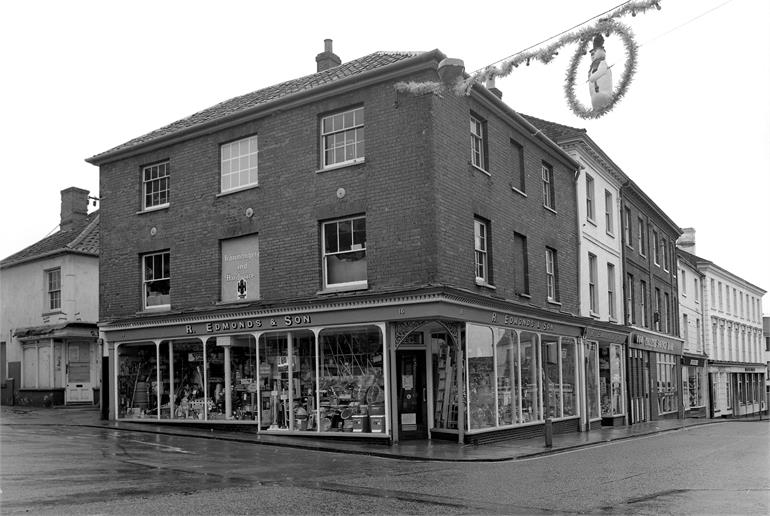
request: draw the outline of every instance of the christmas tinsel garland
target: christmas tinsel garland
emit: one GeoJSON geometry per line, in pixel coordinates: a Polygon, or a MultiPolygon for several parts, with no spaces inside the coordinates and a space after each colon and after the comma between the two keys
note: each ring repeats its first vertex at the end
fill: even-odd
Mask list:
{"type": "Polygon", "coordinates": [[[475,84],[485,84],[488,80],[508,76],[514,69],[523,64],[529,65],[531,61],[538,61],[547,64],[551,62],[561,48],[568,44],[579,43],[578,48],[574,54],[567,72],[564,89],[567,102],[574,113],[582,118],[599,118],[611,110],[617,101],[624,96],[636,70],[638,47],[629,28],[614,19],[629,14],[636,15],[653,9],[660,10],[660,0],[642,0],[628,2],[601,19],[595,24],[564,35],[553,43],[543,48],[519,53],[510,59],[504,61],[498,66],[491,65],[466,77],[459,77],[456,83],[448,87],[440,82],[398,82],[394,86],[397,91],[420,95],[431,93],[439,95],[448,90],[457,95],[468,96],[475,84]],[[614,33],[619,35],[624,42],[626,57],[626,66],[619,84],[613,93],[610,103],[598,110],[587,109],[577,99],[575,95],[576,72],[581,59],[587,52],[587,48],[594,36],[602,33],[609,34],[614,33]]]}

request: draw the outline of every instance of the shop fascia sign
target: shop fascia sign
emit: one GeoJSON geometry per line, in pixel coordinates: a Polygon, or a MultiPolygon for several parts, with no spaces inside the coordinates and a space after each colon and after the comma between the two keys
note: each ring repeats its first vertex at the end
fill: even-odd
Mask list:
{"type": "Polygon", "coordinates": [[[549,322],[506,314],[499,314],[495,312],[491,312],[491,324],[501,324],[508,326],[533,330],[550,331],[554,331],[554,324],[549,322]]]}
{"type": "Polygon", "coordinates": [[[203,324],[191,324],[185,325],[185,333],[189,335],[196,334],[212,334],[244,330],[244,331],[277,328],[286,328],[307,325],[311,324],[311,316],[308,314],[293,314],[280,317],[248,319],[239,319],[214,321],[203,324]]]}
{"type": "Polygon", "coordinates": [[[673,353],[680,353],[679,347],[677,342],[671,340],[634,333],[633,338],[633,343],[644,348],[655,351],[661,351],[673,353]]]}

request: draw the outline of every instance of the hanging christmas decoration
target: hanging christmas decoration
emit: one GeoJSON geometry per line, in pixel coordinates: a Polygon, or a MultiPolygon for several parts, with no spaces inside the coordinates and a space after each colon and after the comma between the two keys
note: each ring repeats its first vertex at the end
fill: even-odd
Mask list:
{"type": "Polygon", "coordinates": [[[600,19],[597,23],[563,35],[546,47],[521,52],[502,62],[497,66],[490,65],[468,76],[459,77],[454,84],[448,86],[438,82],[401,82],[394,84],[397,91],[419,95],[431,93],[438,95],[448,90],[457,95],[468,95],[475,84],[483,84],[492,79],[508,76],[516,68],[523,63],[528,65],[533,61],[549,64],[561,48],[567,45],[578,43],[578,47],[571,61],[567,72],[564,90],[568,105],[576,115],[585,118],[598,118],[609,112],[624,95],[636,70],[637,60],[637,47],[631,29],[615,20],[630,13],[633,16],[653,9],[660,10],[660,0],[642,0],[627,2],[600,19]],[[608,37],[613,34],[619,36],[625,47],[626,63],[617,88],[613,90],[611,66],[607,66],[604,54],[602,33],[608,37]],[[594,43],[591,53],[592,63],[588,78],[589,88],[593,88],[591,109],[584,106],[576,99],[575,90],[577,69],[583,56],[587,54],[588,44],[594,43]]]}

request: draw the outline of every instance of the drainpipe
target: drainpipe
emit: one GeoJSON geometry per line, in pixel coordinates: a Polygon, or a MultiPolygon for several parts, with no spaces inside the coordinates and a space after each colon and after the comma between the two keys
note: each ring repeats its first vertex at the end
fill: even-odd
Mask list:
{"type": "Polygon", "coordinates": [[[464,404],[465,394],[463,381],[463,372],[464,364],[463,353],[460,338],[460,333],[458,330],[458,339],[455,343],[456,349],[457,363],[456,372],[458,417],[457,415],[458,438],[458,444],[464,444],[464,425],[465,421],[464,410],[464,404]]]}

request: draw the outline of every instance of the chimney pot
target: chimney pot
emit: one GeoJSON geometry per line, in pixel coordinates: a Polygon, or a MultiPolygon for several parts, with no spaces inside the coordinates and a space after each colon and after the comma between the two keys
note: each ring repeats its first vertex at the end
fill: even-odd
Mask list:
{"type": "Polygon", "coordinates": [[[696,255],[696,249],[695,228],[682,228],[683,233],[678,239],[676,243],[677,247],[691,254],[696,255]]]}
{"type": "Polygon", "coordinates": [[[502,91],[497,88],[496,87],[496,82],[494,77],[487,79],[486,86],[486,88],[492,93],[500,99],[502,98],[502,91]]]}
{"type": "Polygon", "coordinates": [[[324,51],[316,56],[317,68],[317,72],[320,72],[341,65],[341,60],[332,50],[332,39],[324,39],[324,51]]]}
{"type": "Polygon", "coordinates": [[[66,231],[70,230],[79,223],[84,222],[87,216],[88,202],[88,197],[89,191],[75,187],[70,187],[61,191],[60,231],[66,231]]]}
{"type": "Polygon", "coordinates": [[[442,82],[447,85],[454,85],[458,78],[460,78],[464,72],[464,63],[461,59],[451,58],[444,58],[438,65],[438,73],[442,82]]]}

